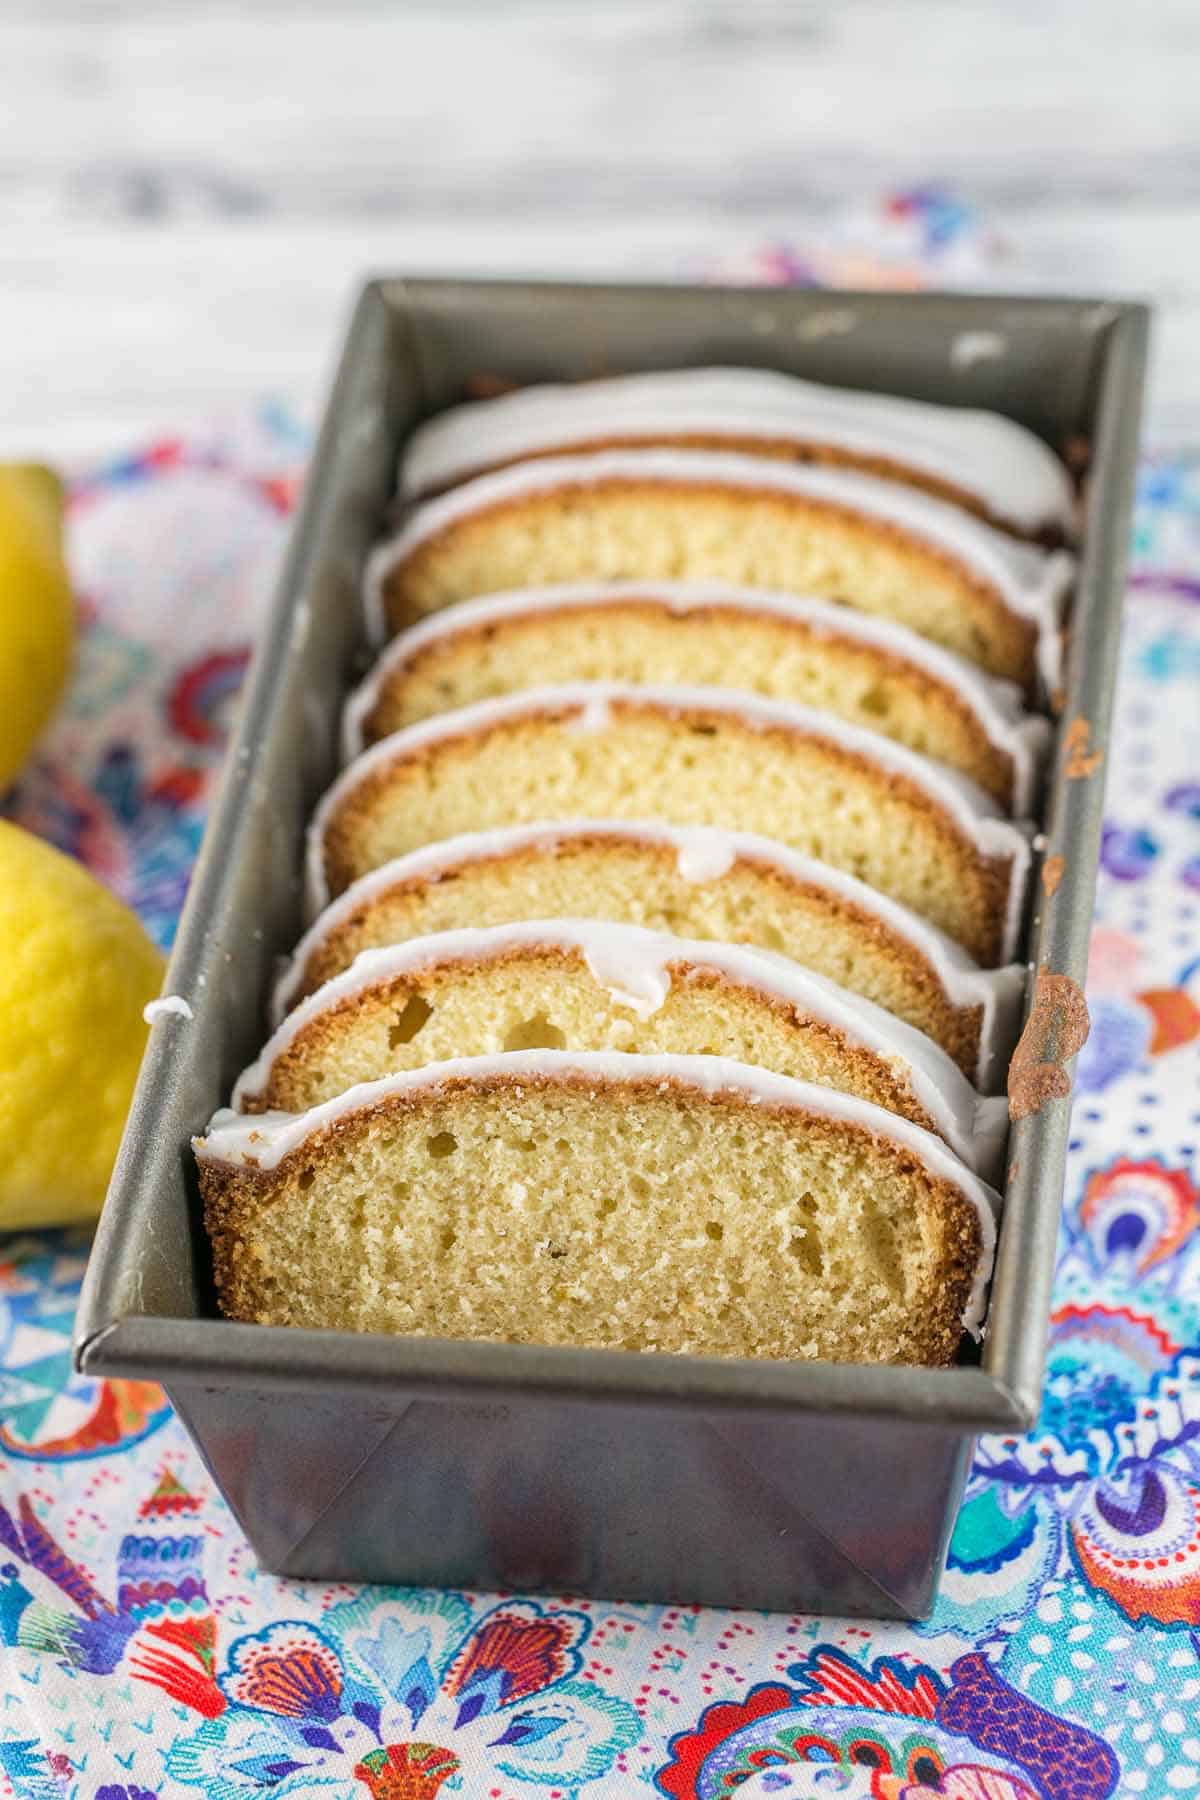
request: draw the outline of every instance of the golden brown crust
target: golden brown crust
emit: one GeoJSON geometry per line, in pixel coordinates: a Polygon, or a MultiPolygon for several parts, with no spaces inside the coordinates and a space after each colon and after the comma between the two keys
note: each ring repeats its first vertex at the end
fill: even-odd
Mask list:
{"type": "Polygon", "coordinates": [[[952,1056],[969,1079],[974,1081],[979,1058],[983,1018],[983,1006],[955,1007],[949,999],[935,971],[908,940],[890,929],[882,919],[865,911],[841,895],[792,878],[776,867],[751,855],[743,859],[760,867],[768,882],[821,898],[832,916],[852,921],[888,959],[903,970],[928,1010],[929,1024],[919,1026],[952,1056]]]}
{"type": "Polygon", "coordinates": [[[664,1094],[743,1111],[748,1123],[779,1117],[807,1135],[819,1134],[847,1148],[861,1148],[866,1140],[889,1162],[895,1175],[914,1184],[915,1197],[928,1205],[938,1221],[940,1268],[931,1285],[924,1314],[911,1316],[911,1337],[897,1344],[891,1361],[941,1366],[953,1363],[962,1337],[961,1321],[973,1283],[980,1253],[980,1225],[974,1206],[948,1181],[932,1173],[907,1146],[876,1137],[867,1126],[767,1101],[757,1104],[737,1090],[702,1091],[683,1078],[634,1075],[615,1081],[598,1080],[581,1070],[557,1070],[553,1076],[523,1071],[516,1074],[496,1069],[484,1075],[455,1074],[423,1086],[387,1094],[320,1127],[271,1169],[201,1160],[199,1168],[205,1227],[211,1241],[218,1302],[226,1316],[251,1323],[289,1324],[286,1272],[264,1270],[254,1244],[255,1216],[318,1177],[322,1161],[335,1161],[340,1143],[364,1136],[384,1137],[398,1121],[444,1105],[459,1095],[467,1099],[494,1092],[578,1091],[624,1106],[639,1100],[663,1101],[664,1094]]]}
{"type": "MultiPolygon", "coordinates": [[[[687,494],[702,500],[728,502],[730,496],[770,508],[780,517],[848,527],[866,541],[890,541],[911,566],[914,587],[923,580],[952,578],[966,607],[978,616],[981,645],[976,659],[992,673],[1021,682],[1031,692],[1035,681],[1036,625],[1013,613],[997,590],[936,545],[914,537],[890,521],[871,518],[835,503],[784,494],[767,486],[730,488],[716,481],[670,479],[653,482],[654,494],[687,494]]],[[[511,520],[599,492],[622,497],[641,497],[651,485],[628,478],[611,477],[589,483],[572,482],[494,501],[454,520],[416,545],[402,563],[395,564],[383,578],[382,595],[389,630],[395,633],[416,622],[428,610],[416,598],[443,555],[478,532],[490,530],[498,520],[511,520]]]]}
{"type": "MultiPolygon", "coordinates": [[[[853,772],[926,819],[950,859],[959,864],[964,917],[962,930],[954,933],[983,966],[994,966],[1000,961],[1010,865],[1005,858],[986,857],[949,816],[936,808],[909,777],[874,762],[869,756],[802,727],[792,728],[776,722],[743,723],[736,715],[702,706],[663,707],[629,694],[610,701],[609,712],[620,717],[646,712],[655,718],[687,719],[689,725],[750,734],[756,740],[789,745],[800,742],[819,747],[822,753],[848,773],[853,772]]],[[[357,847],[380,801],[408,770],[427,769],[456,755],[471,756],[487,739],[505,735],[526,739],[531,759],[536,759],[536,739],[548,723],[554,726],[578,713],[578,705],[564,701],[455,731],[370,767],[326,819],[324,839],[324,872],[330,895],[337,896],[365,871],[357,847]]]]}
{"type": "MultiPolygon", "coordinates": [[[[648,435],[606,435],[528,450],[471,467],[449,482],[423,492],[422,499],[442,493],[484,474],[525,462],[570,455],[653,448],[693,450],[748,455],[785,463],[849,469],[909,486],[960,508],[1010,536],[1051,549],[1063,547],[1066,539],[1061,527],[1049,521],[1034,532],[990,509],[981,497],[945,479],[900,460],[811,439],[769,437],[723,433],[673,433],[663,431],[648,435]]],[[[516,390],[522,385],[493,378],[498,384],[485,393],[471,394],[471,399],[495,398],[516,390]]]]}
{"type": "Polygon", "coordinates": [[[548,620],[567,618],[574,624],[589,622],[619,630],[622,617],[659,624],[665,616],[684,630],[718,621],[740,627],[750,618],[778,634],[780,640],[802,638],[852,665],[866,666],[892,687],[903,688],[917,706],[951,719],[970,753],[954,764],[1010,811],[1014,795],[1014,765],[1011,755],[989,740],[973,710],[953,683],[939,679],[916,662],[884,646],[871,644],[823,624],[811,628],[802,618],[790,619],[747,602],[735,606],[714,600],[679,611],[649,594],[589,605],[585,603],[555,608],[540,607],[499,620],[479,620],[459,628],[453,638],[418,645],[406,658],[391,665],[380,682],[373,705],[362,721],[363,741],[368,745],[427,715],[406,709],[405,689],[433,661],[469,661],[478,648],[501,635],[519,646],[522,636],[540,637],[548,620]]]}
{"type": "Polygon", "coordinates": [[[943,1267],[940,1279],[950,1300],[949,1308],[930,1318],[926,1328],[923,1360],[931,1366],[948,1366],[954,1362],[963,1337],[961,1322],[972,1287],[980,1255],[980,1228],[977,1213],[964,1205],[961,1197],[948,1182],[934,1180],[930,1183],[932,1203],[938,1212],[943,1253],[943,1267]]]}

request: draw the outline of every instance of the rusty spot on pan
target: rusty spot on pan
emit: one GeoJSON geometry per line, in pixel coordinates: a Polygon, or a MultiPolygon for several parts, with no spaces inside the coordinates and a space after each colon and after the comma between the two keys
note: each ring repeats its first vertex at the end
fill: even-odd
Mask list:
{"type": "Polygon", "coordinates": [[[1066,869],[1065,857],[1056,854],[1048,856],[1044,860],[1041,871],[1041,882],[1047,899],[1053,898],[1061,883],[1066,869]]]}
{"type": "Polygon", "coordinates": [[[1048,1100],[1070,1096],[1071,1078],[1063,1064],[1085,1044],[1090,1027],[1085,997],[1078,983],[1066,975],[1038,969],[1031,1012],[1012,1057],[1008,1082],[1009,1116],[1014,1122],[1037,1113],[1048,1100]]]}
{"type": "Polygon", "coordinates": [[[1090,749],[1090,725],[1086,718],[1077,715],[1067,727],[1064,740],[1064,774],[1067,780],[1085,779],[1094,774],[1099,767],[1103,756],[1102,748],[1090,749]]]}

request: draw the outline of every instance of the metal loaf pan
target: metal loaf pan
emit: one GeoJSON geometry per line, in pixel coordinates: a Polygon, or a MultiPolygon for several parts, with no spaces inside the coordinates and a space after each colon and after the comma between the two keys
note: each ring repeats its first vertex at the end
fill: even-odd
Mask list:
{"type": "MultiPolygon", "coordinates": [[[[266,623],[167,979],[196,1013],[155,1023],[84,1289],[74,1355],[82,1373],[162,1382],[263,1563],[279,1574],[907,1617],[929,1613],[975,1434],[1024,1431],[1037,1416],[1070,1109],[1057,1099],[1017,1127],[983,1355],[952,1370],[747,1362],[249,1327],[217,1317],[189,1145],[261,1042],[273,964],[298,938],[303,829],[335,767],[339,706],[362,656],[358,578],[386,514],[402,439],[417,419],[454,400],[479,373],[524,381],[712,362],[768,365],[839,383],[997,409],[1028,424],[1061,450],[1089,443],[1088,512],[1062,719],[1087,718],[1093,746],[1106,748],[1116,661],[1147,325],[1145,308],[1092,301],[390,279],[367,285],[354,314],[277,594],[266,623]]],[[[1034,884],[1027,959],[1083,981],[1101,821],[1102,779],[1065,780],[1059,743],[1041,824],[1066,870],[1052,901],[1034,884]]]]}

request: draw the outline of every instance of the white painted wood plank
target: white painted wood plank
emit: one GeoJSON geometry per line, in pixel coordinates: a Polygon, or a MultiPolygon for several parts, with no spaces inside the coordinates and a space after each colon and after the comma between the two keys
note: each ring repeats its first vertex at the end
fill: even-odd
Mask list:
{"type": "Polygon", "coordinates": [[[320,388],[352,284],[367,270],[693,276],[723,252],[764,241],[809,242],[888,187],[932,180],[968,194],[1012,251],[986,278],[999,284],[1146,295],[1162,308],[1153,418],[1168,437],[1200,430],[1200,6],[1189,0],[916,0],[612,0],[602,9],[545,0],[411,0],[403,6],[358,0],[227,0],[199,9],[185,0],[5,0],[0,38],[0,450],[109,444],[272,391],[309,410],[320,388]]]}
{"type": "Polygon", "coordinates": [[[146,1],[97,9],[91,24],[24,5],[0,19],[0,68],[22,71],[7,91],[9,174],[81,203],[80,177],[110,175],[113,203],[139,207],[258,207],[304,215],[330,207],[373,212],[407,204],[426,211],[456,199],[482,215],[500,207],[612,207],[652,195],[729,206],[832,202],[881,180],[956,177],[1001,200],[1030,202],[1065,192],[1197,192],[1195,72],[1200,51],[1200,10],[1192,0],[1157,0],[1145,9],[1103,0],[894,0],[788,4],[788,0],[646,0],[640,5],[368,6],[167,8],[146,1]],[[61,97],[49,132],[46,106],[61,97]]]}
{"type": "MultiPolygon", "coordinates": [[[[502,225],[465,234],[450,225],[209,223],[136,232],[100,227],[74,233],[69,254],[37,254],[38,233],[12,233],[0,243],[0,391],[5,397],[0,447],[9,451],[115,443],[146,430],[176,426],[256,396],[277,394],[306,413],[315,406],[354,284],[369,271],[688,278],[704,270],[715,249],[710,227],[699,217],[670,226],[640,220],[608,231],[575,224],[514,234],[502,225]]],[[[1142,271],[1157,263],[1163,303],[1156,345],[1153,420],[1158,436],[1180,438],[1200,427],[1200,294],[1185,278],[1187,220],[1177,212],[1142,217],[1114,255],[1102,213],[1075,229],[1069,256],[1054,225],[1046,226],[1046,282],[1036,257],[998,272],[1006,286],[1145,293],[1142,271]]],[[[743,241],[782,240],[793,222],[769,216],[743,241]]]]}

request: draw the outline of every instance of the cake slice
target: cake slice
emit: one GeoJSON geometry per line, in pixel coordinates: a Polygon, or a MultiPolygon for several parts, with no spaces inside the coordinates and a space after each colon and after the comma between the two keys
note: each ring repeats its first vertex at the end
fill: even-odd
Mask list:
{"type": "Polygon", "coordinates": [[[927,917],[987,965],[1004,960],[1015,933],[1029,851],[1025,835],[1001,818],[986,795],[941,766],[823,713],[714,688],[664,688],[587,683],[533,690],[445,714],[382,740],[352,763],[321,801],[311,827],[309,877],[314,911],[363,873],[417,846],[486,826],[585,816],[634,819],[650,814],[678,824],[740,825],[846,870],[927,917]]]}
{"type": "Polygon", "coordinates": [[[838,465],[894,479],[958,504],[995,525],[1027,538],[1062,543],[1074,532],[1075,498],[1066,467],[1040,438],[1014,421],[996,413],[830,386],[768,369],[712,367],[637,374],[573,383],[532,385],[492,399],[455,406],[429,419],[411,435],[401,463],[400,490],[405,499],[422,498],[509,463],[569,452],[638,447],[717,449],[795,462],[838,465]]]}
{"type": "Polygon", "coordinates": [[[983,1099],[940,1047],[889,1014],[780,956],[739,946],[688,940],[630,925],[591,920],[545,920],[450,932],[368,952],[289,1015],[235,1087],[232,1105],[241,1111],[305,1111],[358,1084],[458,1056],[540,1048],[723,1056],[866,1099],[940,1136],[969,1167],[993,1181],[999,1176],[1008,1120],[1005,1098],[983,1099]]]}
{"type": "Polygon", "coordinates": [[[951,766],[980,785],[1007,811],[1024,814],[1031,808],[1035,777],[1051,731],[1046,719],[1022,711],[1020,692],[902,627],[817,600],[716,584],[626,582],[558,586],[483,597],[433,615],[396,638],[346,709],[346,753],[352,757],[370,742],[438,713],[533,686],[582,680],[718,685],[821,708],[951,766]]]}
{"type": "Polygon", "coordinates": [[[989,1092],[1000,1085],[1017,1031],[1025,984],[1023,965],[983,971],[964,950],[915,914],[850,876],[759,836],[713,828],[585,819],[464,834],[415,851],[361,877],[321,913],[305,935],[275,988],[274,1023],[321,984],[346,970],[360,952],[437,932],[535,919],[585,917],[631,923],[696,938],[742,943],[783,954],[882,1007],[935,1041],[974,1084],[989,1092]]]}
{"type": "Polygon", "coordinates": [[[415,509],[396,536],[372,554],[365,595],[374,634],[392,633],[463,599],[519,587],[585,580],[708,580],[813,595],[907,626],[994,675],[1015,680],[1031,693],[1038,671],[1048,692],[1060,682],[1060,614],[1073,568],[1072,558],[1017,543],[954,507],[896,483],[845,470],[789,466],[766,460],[703,451],[614,451],[530,462],[485,475],[415,509]]]}
{"type": "Polygon", "coordinates": [[[978,1328],[992,1259],[997,1197],[934,1137],[868,1103],[722,1059],[538,1051],[450,1061],[362,1086],[302,1115],[219,1113],[196,1149],[220,1306],[232,1318],[265,1324],[707,1355],[949,1364],[965,1327],[978,1328]]]}

